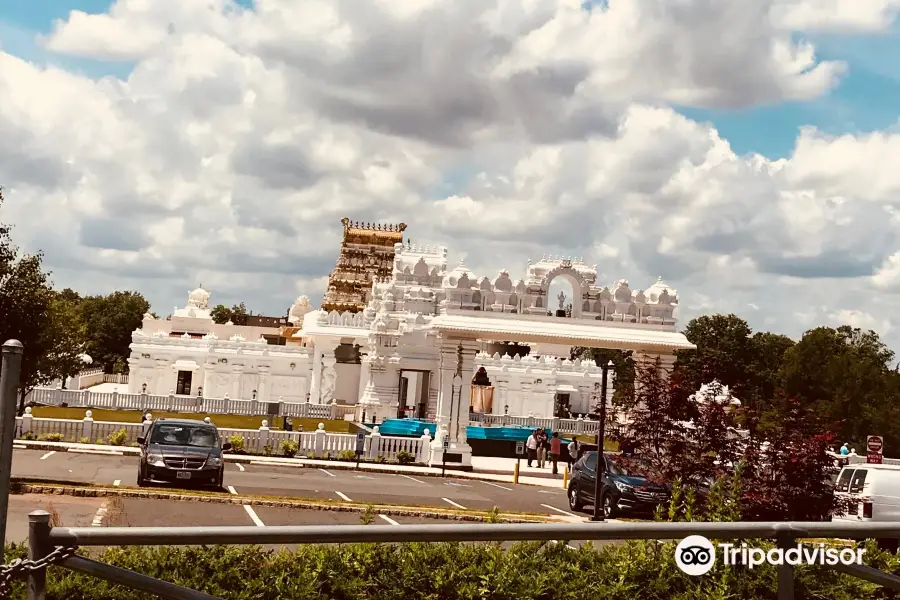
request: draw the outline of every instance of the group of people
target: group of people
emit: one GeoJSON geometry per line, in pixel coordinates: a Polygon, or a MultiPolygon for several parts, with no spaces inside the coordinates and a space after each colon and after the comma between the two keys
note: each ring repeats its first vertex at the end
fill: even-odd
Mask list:
{"type": "Polygon", "coordinates": [[[526,441],[527,466],[531,467],[533,462],[537,463],[537,468],[544,468],[548,457],[551,463],[553,474],[558,474],[558,464],[561,459],[571,465],[578,457],[578,442],[574,439],[568,444],[564,457],[562,449],[562,440],[557,432],[553,432],[549,437],[546,429],[538,428],[533,431],[526,441]]]}

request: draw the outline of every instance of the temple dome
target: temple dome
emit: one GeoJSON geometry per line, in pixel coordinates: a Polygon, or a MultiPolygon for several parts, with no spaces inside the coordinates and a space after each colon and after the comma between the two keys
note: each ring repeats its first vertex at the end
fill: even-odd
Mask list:
{"type": "Polygon", "coordinates": [[[209,304],[210,293],[201,287],[198,288],[190,292],[188,298],[188,305],[200,308],[207,308],[209,304]]]}

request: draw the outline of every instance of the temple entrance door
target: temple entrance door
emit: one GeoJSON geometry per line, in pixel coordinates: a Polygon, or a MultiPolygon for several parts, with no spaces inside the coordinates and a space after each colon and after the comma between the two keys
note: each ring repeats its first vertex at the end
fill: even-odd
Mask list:
{"type": "Polygon", "coordinates": [[[427,416],[429,393],[431,382],[431,370],[401,369],[398,399],[398,418],[408,418],[423,419],[427,416]]]}
{"type": "Polygon", "coordinates": [[[192,371],[178,371],[176,389],[176,395],[191,395],[192,379],[192,371]]]}
{"type": "Polygon", "coordinates": [[[567,418],[570,414],[570,393],[561,393],[557,392],[555,397],[554,416],[558,418],[567,418]]]}

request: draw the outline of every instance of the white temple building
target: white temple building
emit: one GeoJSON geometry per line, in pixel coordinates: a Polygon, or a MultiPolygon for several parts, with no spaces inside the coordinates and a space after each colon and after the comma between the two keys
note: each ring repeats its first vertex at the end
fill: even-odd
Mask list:
{"type": "MultiPolygon", "coordinates": [[[[310,384],[311,364],[311,349],[300,346],[270,345],[265,336],[273,334],[272,328],[216,324],[211,317],[209,307],[210,292],[200,288],[189,293],[185,308],[176,308],[169,320],[157,319],[145,313],[141,329],[133,332],[129,365],[129,393],[167,394],[275,401],[306,402],[310,384]]],[[[303,317],[312,308],[306,296],[301,296],[290,310],[289,319],[299,324],[303,317]]]]}
{"type": "MultiPolygon", "coordinates": [[[[266,344],[259,329],[213,324],[208,311],[209,293],[201,289],[191,292],[187,306],[177,311],[169,322],[147,316],[132,340],[130,391],[139,394],[144,385],[154,393],[196,394],[250,398],[355,404],[360,422],[410,416],[437,423],[432,460],[439,463],[446,451],[448,465],[469,466],[471,451],[465,440],[472,398],[478,396],[477,412],[546,417],[590,412],[599,399],[603,372],[593,361],[569,361],[569,350],[577,346],[632,350],[637,361],[660,359],[664,370],[673,366],[675,350],[695,347],[676,329],[677,292],[660,279],[644,290],[633,290],[625,279],[606,287],[597,283],[597,268],[579,260],[546,257],[535,263],[529,261],[521,279],[513,279],[505,269],[492,278],[474,275],[463,263],[448,270],[447,248],[396,243],[391,277],[373,280],[363,311],[342,313],[311,310],[304,296],[291,308],[291,320],[301,327],[285,347],[266,344]],[[569,282],[575,298],[550,297],[550,286],[558,278],[569,282]],[[473,375],[482,367],[487,378],[473,395],[473,375]],[[451,445],[445,451],[441,442],[448,437],[451,445]]],[[[610,381],[607,397],[614,391],[610,381]]]]}

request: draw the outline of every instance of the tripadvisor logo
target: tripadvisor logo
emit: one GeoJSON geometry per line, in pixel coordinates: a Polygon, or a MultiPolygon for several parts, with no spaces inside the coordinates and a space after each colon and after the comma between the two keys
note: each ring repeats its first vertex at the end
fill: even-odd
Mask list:
{"type": "Polygon", "coordinates": [[[714,546],[706,537],[694,535],[684,539],[676,546],[675,559],[677,566],[688,575],[695,576],[703,575],[711,570],[716,561],[716,547],[722,552],[723,564],[727,566],[744,565],[751,569],[764,564],[779,565],[787,564],[791,565],[814,564],[834,566],[838,564],[847,565],[861,565],[865,549],[841,548],[826,547],[825,544],[807,545],[798,544],[790,549],[775,548],[768,550],[750,547],[746,544],[737,545],[730,543],[721,543],[714,546]]]}

